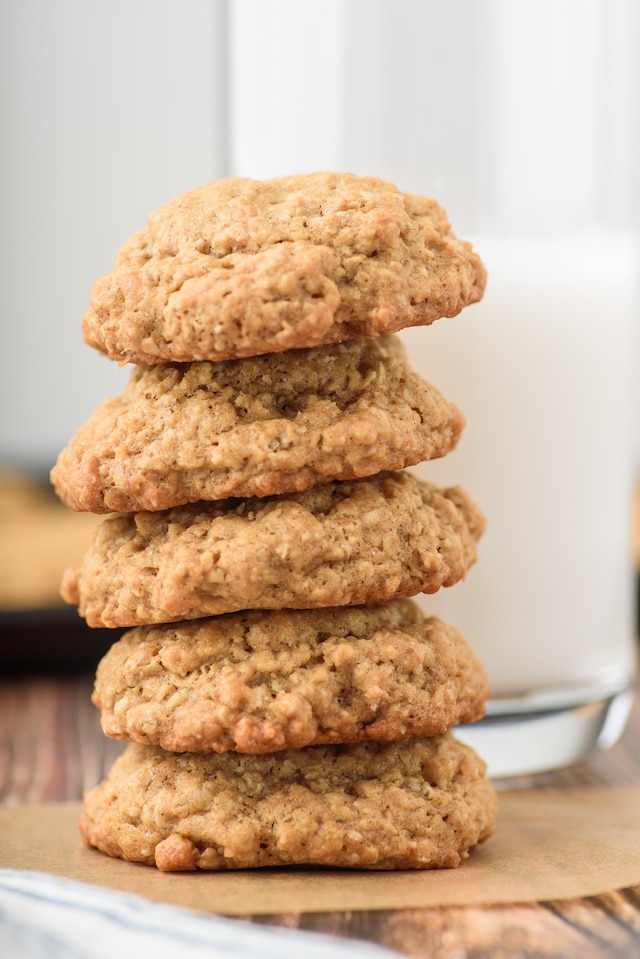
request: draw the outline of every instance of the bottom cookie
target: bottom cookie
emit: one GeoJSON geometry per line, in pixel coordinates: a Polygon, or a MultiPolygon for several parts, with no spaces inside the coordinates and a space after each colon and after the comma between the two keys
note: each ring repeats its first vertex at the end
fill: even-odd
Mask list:
{"type": "Polygon", "coordinates": [[[482,760],[468,747],[447,734],[381,744],[371,742],[292,749],[266,755],[170,753],[158,747],[130,744],[114,765],[108,778],[85,795],[80,830],[85,842],[114,857],[151,864],[164,871],[239,869],[268,866],[305,865],[376,869],[417,869],[454,867],[493,832],[498,802],[482,760]]]}

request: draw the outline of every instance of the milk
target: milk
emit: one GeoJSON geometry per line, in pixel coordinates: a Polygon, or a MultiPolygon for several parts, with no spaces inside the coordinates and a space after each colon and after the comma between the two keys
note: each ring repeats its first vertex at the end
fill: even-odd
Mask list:
{"type": "Polygon", "coordinates": [[[476,237],[474,244],[490,271],[484,301],[428,328],[403,331],[412,366],[460,407],[468,420],[457,450],[445,458],[412,468],[418,475],[441,484],[462,484],[489,518],[487,530],[479,545],[479,559],[463,583],[418,600],[424,609],[459,627],[488,669],[494,712],[566,706],[609,696],[628,685],[634,664],[633,583],[631,542],[633,365],[638,318],[636,240],[630,236],[589,233],[552,238],[476,237]]]}

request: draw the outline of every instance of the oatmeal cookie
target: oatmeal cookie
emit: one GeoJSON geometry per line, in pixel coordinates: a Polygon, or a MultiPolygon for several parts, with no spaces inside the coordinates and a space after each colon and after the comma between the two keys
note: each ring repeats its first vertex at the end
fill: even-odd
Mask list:
{"type": "Polygon", "coordinates": [[[476,558],[477,541],[484,528],[484,517],[460,486],[442,490],[404,471],[347,482],[322,483],[304,492],[271,497],[192,504],[165,511],[109,515],[102,520],[80,568],[66,570],[60,590],[65,601],[77,605],[90,626],[133,626],[198,618],[246,609],[310,608],[364,604],[432,592],[460,581],[476,558]]]}
{"type": "Polygon", "coordinates": [[[315,746],[265,755],[169,753],[158,747],[130,744],[115,763],[107,779],[85,795],[80,830],[85,842],[114,857],[155,865],[162,871],[213,870],[299,864],[372,869],[414,869],[454,867],[493,832],[497,803],[482,760],[468,747],[447,734],[383,744],[369,742],[346,745],[315,746]]]}
{"type": "Polygon", "coordinates": [[[444,211],[433,199],[400,192],[394,185],[375,178],[335,173],[318,173],[259,181],[240,178],[222,179],[181,195],[157,211],[118,253],[114,270],[96,281],[82,322],[85,341],[113,359],[151,365],[163,361],[223,360],[338,342],[357,336],[391,333],[405,327],[429,324],[440,317],[457,315],[464,306],[481,299],[487,275],[471,245],[454,237],[444,211]]]}
{"type": "Polygon", "coordinates": [[[461,412],[407,366],[403,345],[396,336],[360,338],[342,344],[219,363],[135,367],[123,396],[105,401],[70,441],[50,475],[58,495],[71,509],[95,512],[157,510],[202,500],[269,495],[302,490],[331,479],[352,479],[398,469],[447,454],[457,444],[464,422],[461,412]]]}
{"type": "Polygon", "coordinates": [[[101,710],[102,729],[109,736],[161,747],[174,752],[224,752],[228,750],[256,754],[325,743],[392,740],[438,734],[459,723],[473,722],[483,715],[488,689],[484,670],[459,632],[434,617],[427,618],[416,604],[406,599],[377,605],[309,610],[254,611],[165,626],[140,627],[128,632],[112,646],[98,666],[92,702],[101,710]]]}

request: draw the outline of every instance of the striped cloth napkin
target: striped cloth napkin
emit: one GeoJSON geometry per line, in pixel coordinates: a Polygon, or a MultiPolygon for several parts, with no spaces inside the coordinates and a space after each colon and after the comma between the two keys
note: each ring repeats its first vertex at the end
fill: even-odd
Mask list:
{"type": "Polygon", "coordinates": [[[4,959],[122,959],[151,956],[155,959],[244,959],[377,959],[390,959],[399,954],[370,943],[337,938],[306,931],[283,929],[199,913],[168,905],[153,903],[141,897],[35,872],[0,869],[0,956],[4,959]]]}

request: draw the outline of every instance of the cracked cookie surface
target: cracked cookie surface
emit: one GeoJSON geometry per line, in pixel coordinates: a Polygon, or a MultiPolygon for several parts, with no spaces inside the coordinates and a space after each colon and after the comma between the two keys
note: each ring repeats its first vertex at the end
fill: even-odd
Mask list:
{"type": "Polygon", "coordinates": [[[432,592],[460,581],[477,558],[477,542],[485,527],[484,516],[461,487],[441,489],[404,471],[349,482],[320,484],[304,492],[271,497],[192,504],[165,511],[109,515],[102,520],[80,567],[66,570],[60,590],[65,601],[77,605],[90,626],[133,626],[198,618],[247,609],[312,608],[364,604],[432,592]]]}
{"type": "Polygon", "coordinates": [[[112,856],[156,866],[163,871],[214,870],[299,864],[372,869],[415,869],[456,867],[475,845],[492,835],[496,814],[496,797],[483,762],[471,749],[448,734],[381,744],[369,742],[348,745],[314,746],[264,755],[171,753],[152,746],[130,744],[115,763],[107,779],[85,794],[80,830],[85,842],[112,856]]]}
{"type": "Polygon", "coordinates": [[[84,340],[113,359],[151,365],[163,361],[223,360],[337,342],[357,336],[391,333],[408,326],[429,324],[440,317],[456,315],[466,305],[480,300],[486,281],[485,269],[470,244],[456,238],[442,209],[433,199],[401,192],[394,185],[375,178],[336,173],[318,173],[260,181],[238,178],[219,180],[179,196],[151,215],[145,227],[133,236],[117,254],[115,269],[95,282],[83,321],[84,340]]]}
{"type": "Polygon", "coordinates": [[[465,421],[460,411],[408,367],[402,343],[394,335],[377,338],[360,338],[341,344],[212,364],[207,362],[134,368],[124,394],[101,404],[60,455],[51,475],[57,494],[71,509],[95,512],[161,510],[196,501],[267,495],[303,490],[331,479],[350,479],[398,469],[446,454],[455,447],[465,421]]]}
{"type": "Polygon", "coordinates": [[[240,752],[257,754],[323,743],[391,740],[439,734],[460,723],[472,722],[482,717],[488,692],[485,672],[460,632],[434,617],[428,617],[409,599],[379,605],[311,610],[253,611],[164,626],[139,627],[124,634],[109,650],[98,666],[93,701],[101,711],[102,729],[108,736],[162,747],[173,752],[240,752]]]}

